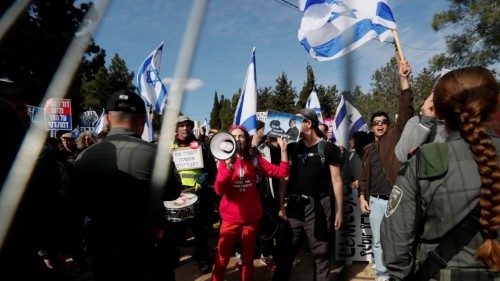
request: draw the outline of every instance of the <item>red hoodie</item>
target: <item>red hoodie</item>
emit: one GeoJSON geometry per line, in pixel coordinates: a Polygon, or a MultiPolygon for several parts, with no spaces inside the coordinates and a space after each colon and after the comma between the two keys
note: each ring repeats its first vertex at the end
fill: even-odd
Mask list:
{"type": "MultiPolygon", "coordinates": [[[[259,194],[256,185],[256,169],[252,160],[248,159],[244,160],[237,158],[232,171],[227,167],[224,161],[219,161],[218,166],[218,172],[214,187],[217,194],[222,197],[219,210],[222,218],[228,221],[242,223],[254,222],[260,220],[263,212],[259,194]]],[[[288,176],[289,166],[288,162],[282,161],[279,166],[271,164],[260,155],[257,156],[259,174],[266,177],[275,177],[282,178],[288,176]]]]}

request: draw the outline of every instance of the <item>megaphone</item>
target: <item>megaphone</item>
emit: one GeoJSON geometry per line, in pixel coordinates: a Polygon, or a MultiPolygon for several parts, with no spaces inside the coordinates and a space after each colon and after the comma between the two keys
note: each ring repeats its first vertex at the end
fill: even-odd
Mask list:
{"type": "Polygon", "coordinates": [[[210,150],[212,154],[216,159],[221,160],[225,160],[229,159],[235,155],[237,151],[237,145],[236,141],[232,135],[228,133],[224,132],[219,132],[213,136],[210,142],[210,150]]]}

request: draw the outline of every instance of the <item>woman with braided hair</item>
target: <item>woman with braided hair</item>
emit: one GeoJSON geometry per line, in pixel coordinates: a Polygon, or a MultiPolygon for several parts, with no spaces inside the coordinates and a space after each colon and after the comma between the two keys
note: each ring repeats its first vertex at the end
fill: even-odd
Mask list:
{"type": "Polygon", "coordinates": [[[491,128],[490,116],[495,110],[499,101],[498,84],[491,72],[481,67],[468,67],[452,71],[444,75],[434,87],[434,104],[437,117],[444,120],[449,134],[445,143],[433,143],[422,146],[414,157],[401,170],[390,197],[381,228],[381,239],[384,255],[384,262],[393,280],[500,280],[500,141],[499,137],[490,132],[491,128]]]}

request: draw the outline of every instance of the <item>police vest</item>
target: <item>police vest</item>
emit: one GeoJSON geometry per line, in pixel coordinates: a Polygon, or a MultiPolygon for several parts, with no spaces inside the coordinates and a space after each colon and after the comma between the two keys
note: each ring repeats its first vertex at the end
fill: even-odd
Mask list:
{"type": "MultiPolygon", "coordinates": [[[[191,169],[193,170],[188,170],[176,171],[180,178],[181,182],[182,185],[185,186],[190,187],[194,187],[196,183],[199,176],[203,173],[203,169],[191,169]]],[[[177,143],[173,143],[171,146],[172,150],[180,147],[177,143]]]]}

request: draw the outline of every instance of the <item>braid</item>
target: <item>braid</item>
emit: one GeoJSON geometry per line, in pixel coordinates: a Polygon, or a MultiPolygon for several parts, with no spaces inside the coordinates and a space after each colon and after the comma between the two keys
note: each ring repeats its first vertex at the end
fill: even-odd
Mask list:
{"type": "Polygon", "coordinates": [[[479,246],[476,252],[476,257],[485,263],[491,271],[500,271],[500,243],[496,240],[500,226],[500,169],[498,162],[496,149],[492,142],[492,138],[487,133],[487,122],[491,113],[495,108],[498,97],[498,86],[493,76],[486,69],[477,67],[456,70],[448,73],[443,81],[438,81],[435,91],[439,97],[435,101],[436,111],[442,113],[446,120],[448,128],[459,131],[464,140],[468,143],[478,167],[481,183],[480,197],[479,202],[481,209],[479,222],[484,239],[483,243],[479,246]]]}
{"type": "MultiPolygon", "coordinates": [[[[481,117],[479,112],[465,112],[460,113],[459,118],[461,122],[460,129],[461,136],[465,139],[474,155],[474,160],[476,161],[481,180],[481,190],[479,203],[481,207],[480,220],[481,230],[485,238],[482,244],[477,250],[476,257],[484,262],[492,271],[496,271],[500,270],[500,244],[496,239],[498,231],[500,227],[500,169],[497,164],[496,150],[492,143],[491,137],[486,133],[487,127],[485,123],[481,121],[481,117]]],[[[470,107],[463,109],[470,110],[470,107]]]]}

